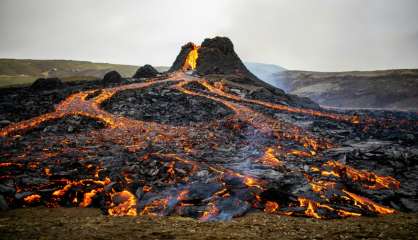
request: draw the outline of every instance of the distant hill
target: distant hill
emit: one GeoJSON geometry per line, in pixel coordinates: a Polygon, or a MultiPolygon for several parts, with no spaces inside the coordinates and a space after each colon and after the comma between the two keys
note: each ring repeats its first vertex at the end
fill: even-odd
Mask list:
{"type": "Polygon", "coordinates": [[[246,62],[244,63],[250,72],[251,72],[255,75],[260,79],[270,84],[275,84],[276,77],[274,76],[279,73],[286,70],[286,69],[280,66],[272,64],[255,63],[251,62],[246,62]]]}
{"type": "MultiPolygon", "coordinates": [[[[0,87],[4,86],[24,84],[29,84],[40,77],[58,77],[66,81],[77,80],[86,80],[101,79],[108,71],[115,70],[125,77],[132,77],[139,66],[102,63],[97,63],[86,61],[60,60],[41,60],[19,59],[0,59],[0,87]]],[[[157,70],[164,71],[168,68],[161,67],[157,67],[157,70]]]]}
{"type": "MultiPolygon", "coordinates": [[[[41,77],[59,77],[65,81],[78,80],[88,80],[101,79],[108,71],[115,70],[125,77],[131,77],[140,66],[103,63],[98,63],[86,61],[62,60],[42,60],[20,59],[0,59],[0,87],[14,85],[29,84],[41,77]]],[[[245,65],[255,75],[266,82],[273,84],[275,79],[274,75],[286,69],[276,65],[246,62],[245,65]]],[[[161,72],[166,71],[170,68],[168,67],[160,66],[155,68],[161,72]]]]}
{"type": "Polygon", "coordinates": [[[308,97],[323,106],[342,108],[379,108],[397,110],[409,110],[418,111],[418,69],[400,69],[396,70],[368,71],[336,72],[320,72],[298,71],[285,71],[275,74],[275,81],[274,85],[281,88],[289,93],[305,97],[308,97]]]}

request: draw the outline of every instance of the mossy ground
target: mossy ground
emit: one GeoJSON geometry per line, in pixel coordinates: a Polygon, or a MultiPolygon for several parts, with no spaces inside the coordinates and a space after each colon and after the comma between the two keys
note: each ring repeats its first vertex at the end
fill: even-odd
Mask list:
{"type": "Polygon", "coordinates": [[[377,217],[365,217],[334,220],[321,220],[272,215],[261,213],[254,213],[226,222],[200,222],[194,219],[179,217],[160,217],[156,218],[142,217],[116,217],[104,216],[96,209],[58,208],[54,209],[40,208],[28,208],[0,212],[0,239],[94,239],[418,239],[418,214],[400,214],[377,217]]]}

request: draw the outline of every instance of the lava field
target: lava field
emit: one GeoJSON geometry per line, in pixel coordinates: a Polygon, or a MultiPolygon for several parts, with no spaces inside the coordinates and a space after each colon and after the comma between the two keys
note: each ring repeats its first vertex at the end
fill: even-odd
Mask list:
{"type": "Polygon", "coordinates": [[[109,215],[167,215],[174,214],[208,220],[225,220],[242,215],[249,211],[260,210],[274,214],[327,218],[394,213],[398,211],[416,211],[417,186],[416,179],[418,175],[416,161],[418,154],[416,143],[417,123],[414,114],[396,113],[356,113],[346,114],[299,108],[253,99],[250,90],[229,84],[226,80],[217,81],[189,76],[177,71],[166,78],[122,85],[111,88],[82,91],[69,96],[55,107],[55,111],[9,125],[1,129],[2,142],[0,172],[2,201],[10,207],[42,205],[50,206],[99,207],[109,215]]]}
{"type": "Polygon", "coordinates": [[[401,211],[418,212],[418,114],[405,112],[333,111],[306,107],[306,100],[287,101],[298,98],[274,93],[261,85],[253,83],[241,75],[211,74],[198,77],[179,69],[153,78],[128,80],[107,86],[96,83],[76,83],[65,91],[16,89],[4,91],[1,97],[0,116],[14,121],[2,121],[3,126],[0,130],[0,207],[4,209],[43,205],[49,207],[98,207],[106,214],[117,216],[151,215],[156,216],[177,215],[191,217],[206,221],[227,220],[255,211],[292,216],[299,216],[325,219],[392,214],[401,211]]]}

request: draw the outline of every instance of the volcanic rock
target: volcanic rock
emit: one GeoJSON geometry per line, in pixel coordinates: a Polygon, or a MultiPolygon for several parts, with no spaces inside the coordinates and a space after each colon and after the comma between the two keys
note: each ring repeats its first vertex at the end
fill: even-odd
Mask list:
{"type": "Polygon", "coordinates": [[[105,102],[102,107],[113,114],[140,120],[157,122],[167,124],[184,125],[193,122],[199,122],[222,118],[232,113],[226,106],[205,98],[196,96],[191,97],[172,89],[159,86],[159,89],[151,88],[144,90],[126,90],[114,95],[110,101],[105,102]]]}
{"type": "MultiPolygon", "coordinates": [[[[244,75],[249,77],[252,79],[257,79],[245,66],[234,50],[233,42],[229,38],[223,37],[216,37],[212,39],[205,39],[199,49],[196,70],[199,75],[220,74],[225,74],[244,75]]],[[[174,71],[181,70],[188,55],[191,50],[194,49],[194,44],[190,42],[181,47],[181,50],[175,61],[169,71],[174,71]]]]}
{"type": "MultiPolygon", "coordinates": [[[[213,49],[207,56],[223,56],[235,67],[207,57],[209,65],[224,69],[239,69],[225,74],[215,74],[209,71],[204,77],[199,78],[180,71],[168,77],[157,77],[164,81],[138,82],[107,89],[99,81],[80,84],[66,83],[66,88],[59,91],[34,91],[30,88],[0,90],[0,119],[9,119],[14,125],[0,129],[0,153],[2,177],[0,183],[0,194],[10,208],[30,206],[34,203],[50,206],[98,207],[110,215],[148,215],[152,216],[179,215],[208,220],[227,220],[253,210],[262,210],[270,213],[321,218],[337,218],[347,216],[386,214],[402,211],[415,211],[418,197],[418,146],[418,117],[416,113],[328,111],[321,109],[317,111],[294,107],[310,103],[275,88],[240,70],[232,45],[226,40],[220,39],[203,44],[203,49],[213,49]],[[40,117],[21,122],[33,114],[40,117]],[[65,100],[54,107],[59,99],[65,100]]],[[[187,62],[194,70],[197,47],[187,62]]]]}
{"type": "Polygon", "coordinates": [[[3,211],[8,209],[8,205],[5,199],[1,194],[0,197],[0,210],[3,211]]]}
{"type": "Polygon", "coordinates": [[[157,76],[160,73],[152,66],[147,64],[139,68],[134,75],[133,78],[148,78],[157,76]]]}
{"type": "Polygon", "coordinates": [[[10,121],[5,119],[6,120],[0,120],[0,127],[6,126],[10,124],[11,122],[10,121]]]}
{"type": "MultiPolygon", "coordinates": [[[[307,98],[301,98],[295,95],[288,95],[280,89],[274,87],[259,79],[247,69],[235,51],[232,41],[228,38],[224,37],[216,37],[212,39],[205,39],[198,50],[198,56],[195,70],[198,75],[207,76],[216,75],[215,78],[221,76],[233,82],[240,84],[246,84],[262,88],[263,93],[257,95],[270,96],[267,98],[280,98],[285,103],[291,105],[317,109],[320,106],[307,98]]],[[[192,43],[188,43],[182,47],[181,50],[175,61],[169,71],[171,72],[175,71],[182,70],[188,55],[196,46],[192,43]]]]}
{"type": "Polygon", "coordinates": [[[236,53],[235,53],[233,44],[231,40],[225,37],[216,37],[212,39],[205,39],[202,44],[198,52],[199,53],[199,57],[197,61],[197,67],[196,71],[201,75],[216,74],[232,74],[245,75],[251,78],[257,78],[251,73],[250,73],[236,53]]]}
{"type": "Polygon", "coordinates": [[[48,90],[60,88],[64,87],[65,85],[60,78],[38,78],[31,86],[31,88],[37,90],[48,90]]]}
{"type": "Polygon", "coordinates": [[[104,77],[103,78],[102,82],[106,84],[109,83],[118,83],[122,81],[122,76],[116,71],[112,71],[107,73],[106,73],[104,77]]]}
{"type": "Polygon", "coordinates": [[[41,133],[58,134],[78,133],[80,132],[87,131],[95,129],[100,129],[105,127],[105,124],[103,122],[86,117],[82,116],[74,115],[76,116],[71,116],[65,117],[61,119],[51,121],[41,124],[37,127],[32,130],[31,133],[36,135],[41,133]]]}

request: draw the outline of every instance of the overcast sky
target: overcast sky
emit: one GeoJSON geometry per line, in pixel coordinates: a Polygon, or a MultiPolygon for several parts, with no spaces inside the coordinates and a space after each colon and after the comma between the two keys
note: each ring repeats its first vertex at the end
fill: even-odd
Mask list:
{"type": "Polygon", "coordinates": [[[113,1],[107,0],[0,0],[0,58],[69,59],[139,65],[149,63],[155,65],[171,65],[182,45],[189,41],[199,43],[205,38],[219,35],[231,38],[240,57],[245,61],[277,64],[289,69],[328,71],[363,70],[397,68],[418,68],[418,0],[204,0],[123,0],[113,1]]]}

